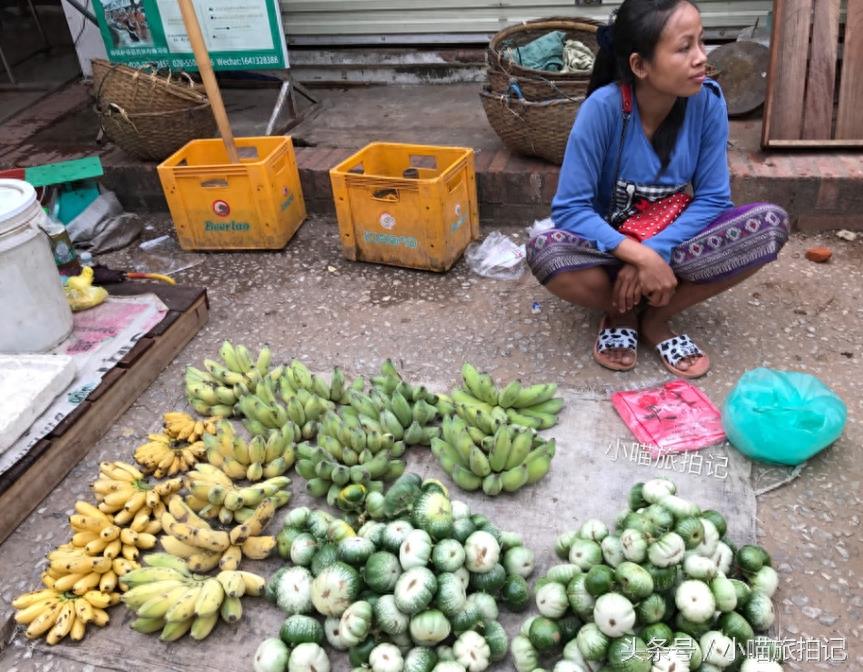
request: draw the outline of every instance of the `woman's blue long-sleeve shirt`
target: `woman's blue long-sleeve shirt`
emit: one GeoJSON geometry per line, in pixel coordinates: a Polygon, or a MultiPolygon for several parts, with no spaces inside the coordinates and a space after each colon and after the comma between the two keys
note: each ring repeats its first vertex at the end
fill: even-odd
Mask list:
{"type": "MultiPolygon", "coordinates": [[[[699,92],[688,99],[684,119],[668,167],[659,175],[661,162],[643,131],[634,95],[632,113],[623,139],[618,186],[619,191],[627,185],[636,195],[649,196],[691,185],[693,200],[680,216],[668,227],[643,243],[668,261],[675,246],[695,236],[724,211],[732,207],[726,149],[728,134],[727,109],[719,84],[707,79],[699,92]]],[[[623,122],[621,92],[615,83],[598,89],[582,104],[569,137],[556,194],[552,202],[552,217],[556,227],[572,232],[595,243],[600,251],[613,251],[625,237],[606,221],[612,196],[623,122]]]]}

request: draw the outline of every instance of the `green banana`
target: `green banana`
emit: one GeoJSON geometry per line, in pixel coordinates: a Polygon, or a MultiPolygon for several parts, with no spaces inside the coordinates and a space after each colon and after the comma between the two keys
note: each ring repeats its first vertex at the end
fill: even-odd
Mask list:
{"type": "Polygon", "coordinates": [[[330,395],[331,386],[322,378],[320,376],[312,375],[312,391],[320,398],[328,400],[331,398],[330,395]]]}
{"type": "Polygon", "coordinates": [[[552,383],[545,384],[537,384],[522,388],[512,406],[519,409],[530,407],[552,399],[557,391],[557,385],[552,383]]]}
{"type": "Polygon", "coordinates": [[[499,394],[492,377],[487,373],[481,373],[478,379],[480,387],[478,397],[483,401],[491,406],[496,406],[498,402],[499,394]]]}
{"type": "Polygon", "coordinates": [[[543,422],[541,419],[526,415],[512,408],[506,410],[506,412],[510,422],[515,425],[521,425],[519,426],[535,429],[540,429],[543,422]]]}
{"type": "Polygon", "coordinates": [[[521,415],[539,421],[539,427],[535,428],[542,430],[551,428],[557,424],[557,415],[553,414],[536,411],[532,408],[520,409],[521,415]]]}
{"type": "Polygon", "coordinates": [[[438,412],[443,418],[454,413],[455,409],[452,398],[449,395],[439,394],[437,402],[435,405],[438,412]]]}
{"type": "Polygon", "coordinates": [[[309,494],[315,497],[322,497],[326,495],[330,487],[331,483],[330,481],[319,478],[314,478],[307,481],[306,487],[309,494]]]}
{"type": "Polygon", "coordinates": [[[308,391],[312,390],[313,383],[311,373],[307,367],[303,363],[295,359],[291,363],[290,367],[293,374],[294,380],[298,385],[298,393],[300,388],[308,391]]]}
{"type": "Polygon", "coordinates": [[[464,390],[457,389],[452,392],[452,401],[457,410],[458,405],[460,404],[479,408],[489,413],[491,412],[492,406],[464,390]]]}
{"type": "Polygon", "coordinates": [[[271,359],[271,350],[268,345],[264,345],[259,352],[254,365],[255,370],[257,371],[259,375],[263,376],[267,375],[271,359]]]}
{"type": "Polygon", "coordinates": [[[459,464],[455,464],[451,476],[456,485],[462,489],[468,491],[474,491],[480,488],[482,484],[482,479],[476,475],[469,469],[459,464]]]}
{"type": "Polygon", "coordinates": [[[485,494],[491,496],[497,496],[502,490],[502,483],[500,474],[494,473],[490,473],[482,480],[482,488],[485,494]]]}
{"type": "Polygon", "coordinates": [[[504,468],[506,470],[510,470],[522,464],[527,456],[530,452],[532,444],[532,436],[530,432],[521,430],[514,435],[511,440],[511,446],[504,468]]]}
{"type": "Polygon", "coordinates": [[[406,427],[410,425],[413,418],[413,413],[410,405],[401,393],[396,391],[392,394],[390,407],[393,412],[402,426],[406,427]]]}
{"type": "Polygon", "coordinates": [[[511,382],[500,391],[498,400],[498,404],[504,409],[510,408],[515,403],[522,388],[520,381],[516,380],[511,382]]]}
{"type": "Polygon", "coordinates": [[[462,376],[465,387],[469,393],[478,399],[482,398],[481,392],[480,373],[474,366],[467,362],[464,362],[462,369],[462,376]]]}
{"type": "Polygon", "coordinates": [[[470,450],[469,461],[469,468],[475,475],[482,478],[486,476],[492,471],[487,457],[483,451],[475,446],[470,450]]]}
{"type": "Polygon", "coordinates": [[[335,367],[331,378],[328,398],[333,401],[337,402],[341,402],[344,396],[346,379],[343,372],[339,367],[335,367]]]}
{"type": "Polygon", "coordinates": [[[556,397],[546,401],[535,404],[529,407],[522,409],[522,412],[530,411],[556,415],[560,413],[565,404],[564,399],[560,397],[556,397]]]}
{"type": "Polygon", "coordinates": [[[501,479],[502,489],[507,492],[514,492],[527,484],[529,477],[528,467],[524,463],[505,471],[500,474],[501,479]]]}
{"type": "Polygon", "coordinates": [[[423,440],[424,436],[423,428],[417,421],[413,421],[404,433],[404,440],[407,445],[419,445],[423,440]]]}
{"type": "Polygon", "coordinates": [[[494,436],[494,444],[489,455],[489,462],[491,469],[495,472],[499,472],[505,469],[511,446],[511,430],[507,425],[499,427],[494,436]]]}
{"type": "Polygon", "coordinates": [[[527,484],[530,485],[535,483],[544,477],[550,469],[551,461],[551,456],[546,453],[542,453],[532,457],[527,458],[524,463],[528,473],[527,484]]]}

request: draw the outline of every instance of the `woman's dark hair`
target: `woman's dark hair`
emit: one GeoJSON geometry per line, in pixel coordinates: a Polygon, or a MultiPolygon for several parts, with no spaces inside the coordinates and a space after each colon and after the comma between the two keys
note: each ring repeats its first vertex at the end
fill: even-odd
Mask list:
{"type": "MultiPolygon", "coordinates": [[[[587,92],[588,96],[601,87],[615,81],[634,85],[635,77],[629,64],[630,54],[637,53],[648,61],[653,58],[655,50],[667,21],[680,4],[687,3],[696,6],[692,0],[624,0],[617,12],[613,23],[600,27],[597,36],[600,48],[595,60],[587,92]]],[[[667,167],[685,116],[687,98],[678,98],[668,115],[654,133],[652,144],[662,163],[660,174],[667,167]]]]}

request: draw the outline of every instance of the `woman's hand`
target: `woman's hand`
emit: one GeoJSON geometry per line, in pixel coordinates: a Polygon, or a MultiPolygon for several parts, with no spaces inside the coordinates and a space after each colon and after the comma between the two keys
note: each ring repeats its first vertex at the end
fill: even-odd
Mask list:
{"type": "Polygon", "coordinates": [[[648,299],[651,306],[666,306],[671,299],[677,286],[677,279],[669,265],[658,254],[646,247],[650,254],[645,254],[643,260],[638,266],[638,275],[642,292],[648,299]]]}
{"type": "MultiPolygon", "coordinates": [[[[677,286],[677,279],[671,268],[660,255],[650,248],[634,240],[626,238],[614,249],[614,255],[624,263],[624,269],[628,265],[634,266],[638,272],[638,278],[640,285],[640,294],[647,297],[651,306],[663,306],[668,304],[677,286]]],[[[615,291],[612,298],[613,303],[617,295],[615,291]]]]}
{"type": "Polygon", "coordinates": [[[640,302],[642,295],[641,283],[639,277],[639,270],[636,266],[627,263],[619,270],[612,293],[612,308],[622,313],[630,312],[640,302]]]}

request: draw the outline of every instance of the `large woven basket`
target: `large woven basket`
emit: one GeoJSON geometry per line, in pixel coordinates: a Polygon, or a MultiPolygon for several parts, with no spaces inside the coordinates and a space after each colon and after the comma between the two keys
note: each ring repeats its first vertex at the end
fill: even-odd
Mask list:
{"type": "Polygon", "coordinates": [[[511,149],[525,155],[539,157],[556,164],[561,164],[571,129],[583,98],[570,100],[564,99],[534,102],[519,99],[503,94],[497,94],[486,90],[479,93],[489,123],[504,143],[511,149]]]}
{"type": "Polygon", "coordinates": [[[102,59],[94,59],[92,63],[93,69],[93,80],[92,91],[100,105],[112,103],[118,105],[129,114],[181,110],[208,102],[201,86],[197,85],[184,73],[178,75],[170,74],[161,76],[152,70],[140,70],[120,64],[114,64],[102,59]]]}
{"type": "Polygon", "coordinates": [[[512,75],[533,78],[541,77],[553,81],[585,81],[589,79],[589,73],[560,73],[526,68],[505,57],[503,52],[506,48],[522,46],[552,31],[563,31],[568,39],[574,39],[582,42],[595,53],[599,52],[596,37],[596,30],[601,23],[590,19],[577,17],[552,17],[528,21],[505,28],[493,36],[489,44],[487,56],[489,65],[492,69],[499,69],[512,75]]]}
{"type": "Polygon", "coordinates": [[[96,109],[104,133],[113,142],[127,152],[143,160],[162,161],[193,139],[213,137],[217,125],[208,101],[197,105],[188,105],[183,109],[155,112],[128,112],[115,103],[101,103],[96,109]]]}
{"type": "Polygon", "coordinates": [[[542,77],[524,77],[513,75],[496,68],[489,68],[487,74],[491,93],[504,94],[511,93],[517,96],[519,91],[525,100],[533,102],[561,99],[583,99],[586,94],[589,80],[559,80],[542,77]]]}

